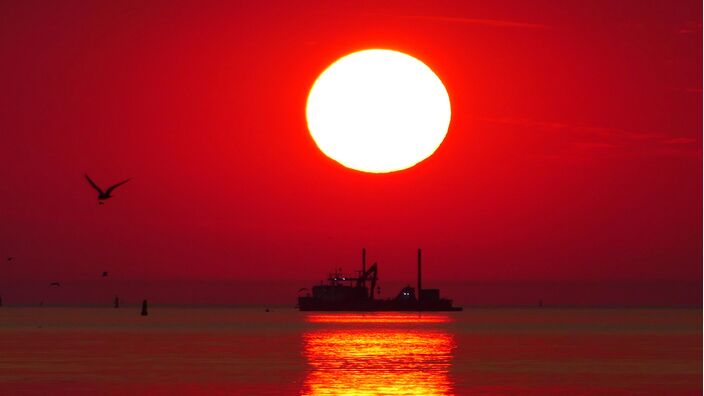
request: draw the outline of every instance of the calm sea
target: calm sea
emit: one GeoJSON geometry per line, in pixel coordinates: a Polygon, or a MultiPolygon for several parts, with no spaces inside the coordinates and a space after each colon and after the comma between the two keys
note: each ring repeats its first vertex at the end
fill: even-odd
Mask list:
{"type": "Polygon", "coordinates": [[[156,306],[146,318],[139,315],[139,307],[107,308],[0,308],[0,394],[95,395],[206,395],[210,394],[247,395],[649,395],[702,395],[702,309],[497,309],[479,308],[457,313],[341,313],[302,313],[289,308],[207,308],[173,308],[156,306]]]}

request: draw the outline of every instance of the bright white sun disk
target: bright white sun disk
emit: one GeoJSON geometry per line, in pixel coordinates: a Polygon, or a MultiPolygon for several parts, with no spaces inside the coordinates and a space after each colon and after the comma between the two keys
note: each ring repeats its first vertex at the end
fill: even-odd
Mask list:
{"type": "Polygon", "coordinates": [[[381,173],[397,171],[411,167],[433,154],[445,138],[451,117],[450,101],[444,85],[430,68],[415,58],[396,51],[375,49],[352,53],[336,61],[321,74],[314,84],[308,98],[306,113],[309,130],[318,147],[329,157],[350,168],[367,172],[381,173]]]}

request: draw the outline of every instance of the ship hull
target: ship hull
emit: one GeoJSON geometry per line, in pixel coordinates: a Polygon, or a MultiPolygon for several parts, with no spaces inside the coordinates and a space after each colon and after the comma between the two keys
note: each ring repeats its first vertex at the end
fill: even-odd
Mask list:
{"type": "Polygon", "coordinates": [[[429,312],[448,311],[462,311],[462,307],[456,307],[451,305],[448,300],[443,300],[449,302],[442,304],[418,304],[414,301],[411,303],[406,303],[393,300],[371,300],[350,302],[330,301],[323,301],[310,297],[300,297],[298,303],[298,307],[300,311],[359,311],[363,312],[380,311],[385,311],[389,312],[396,311],[425,311],[429,312]]]}
{"type": "Polygon", "coordinates": [[[375,308],[365,307],[351,308],[329,307],[299,307],[299,311],[322,311],[333,312],[331,311],[340,312],[406,312],[410,311],[419,312],[437,312],[462,311],[463,307],[435,308],[429,307],[421,308],[413,308],[401,307],[397,308],[391,307],[381,307],[375,308]]]}

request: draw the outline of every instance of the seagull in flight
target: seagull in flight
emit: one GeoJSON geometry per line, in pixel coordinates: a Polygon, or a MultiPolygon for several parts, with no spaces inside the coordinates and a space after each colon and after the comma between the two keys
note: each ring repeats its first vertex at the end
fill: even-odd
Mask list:
{"type": "Polygon", "coordinates": [[[103,201],[108,199],[112,197],[111,192],[116,188],[129,181],[131,179],[127,179],[120,182],[111,186],[107,190],[103,191],[86,173],[85,178],[89,183],[99,194],[97,199],[99,204],[102,205],[105,203],[103,201]]]}
{"type": "Polygon", "coordinates": [[[51,287],[59,287],[61,286],[60,282],[52,282],[48,285],[51,287]]]}

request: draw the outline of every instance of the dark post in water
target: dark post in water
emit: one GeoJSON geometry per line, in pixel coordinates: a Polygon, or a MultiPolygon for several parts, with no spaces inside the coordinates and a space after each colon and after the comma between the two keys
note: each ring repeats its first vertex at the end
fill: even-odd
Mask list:
{"type": "Polygon", "coordinates": [[[115,308],[119,308],[119,297],[117,296],[115,296],[113,303],[113,307],[115,308]]]}
{"type": "Polygon", "coordinates": [[[147,300],[143,300],[141,314],[142,316],[146,316],[148,315],[147,306],[147,300]]]}

